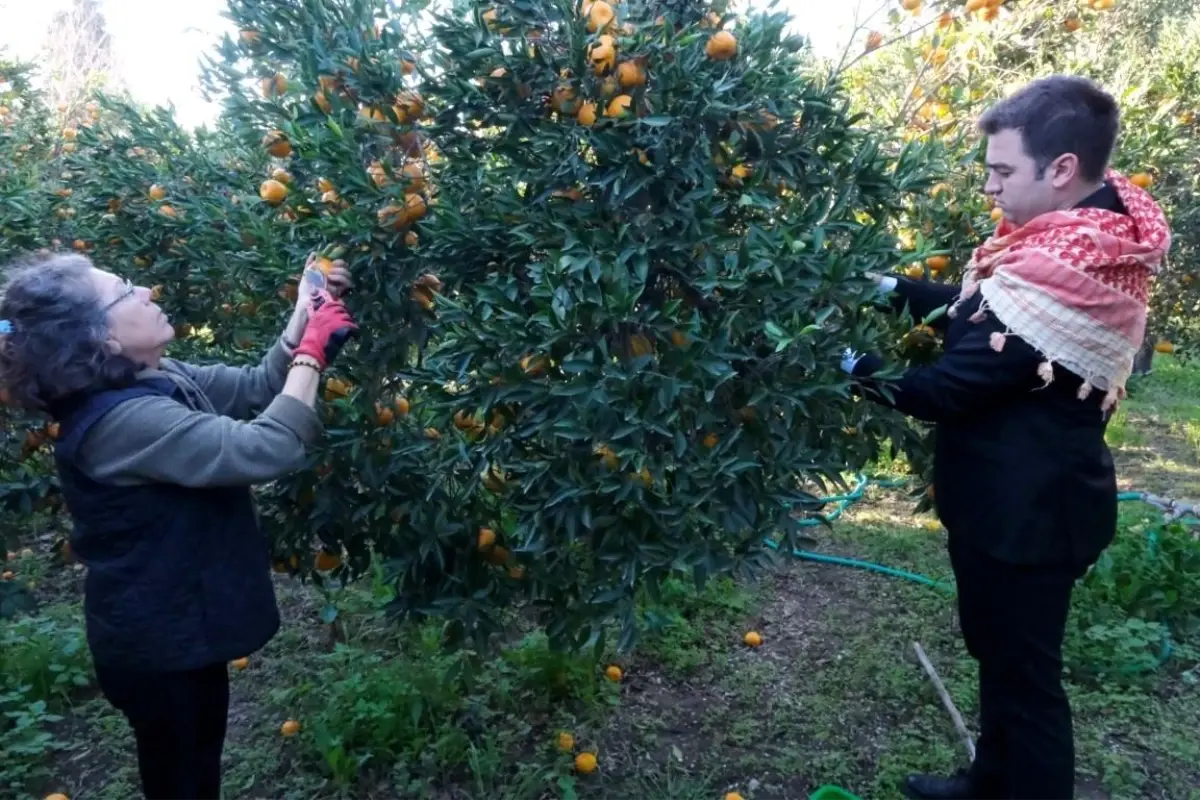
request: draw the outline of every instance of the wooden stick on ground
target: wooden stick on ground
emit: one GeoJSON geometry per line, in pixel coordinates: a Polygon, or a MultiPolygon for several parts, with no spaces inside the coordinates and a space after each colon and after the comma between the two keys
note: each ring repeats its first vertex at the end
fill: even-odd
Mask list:
{"type": "Polygon", "coordinates": [[[975,744],[961,716],[939,676],[919,642],[912,642],[915,652],[925,671],[933,683],[936,691],[952,719],[954,726],[964,741],[969,758],[973,762],[976,756],[975,744]]]}

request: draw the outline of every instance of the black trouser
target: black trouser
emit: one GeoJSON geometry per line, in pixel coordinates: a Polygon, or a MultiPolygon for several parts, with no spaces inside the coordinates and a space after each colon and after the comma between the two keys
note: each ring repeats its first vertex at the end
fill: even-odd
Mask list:
{"type": "Polygon", "coordinates": [[[193,671],[160,673],[96,667],[99,685],[106,698],[126,716],[135,734],[141,780],[147,800],[215,800],[220,797],[221,773],[220,764],[226,730],[229,700],[229,680],[226,663],[221,663],[193,671]]]}
{"type": "Polygon", "coordinates": [[[981,797],[1057,800],[1074,796],[1075,758],[1070,704],[1062,684],[1062,648],[1072,589],[1086,568],[1054,567],[1021,567],[999,561],[951,538],[950,557],[956,578],[960,624],[968,652],[979,662],[980,730],[976,759],[970,771],[981,797]]]}

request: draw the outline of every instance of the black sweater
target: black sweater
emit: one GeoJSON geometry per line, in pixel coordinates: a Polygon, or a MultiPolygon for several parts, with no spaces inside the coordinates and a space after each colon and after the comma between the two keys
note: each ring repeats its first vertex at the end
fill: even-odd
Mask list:
{"type": "MultiPolygon", "coordinates": [[[[879,391],[881,384],[869,377],[880,365],[879,358],[865,357],[854,369],[864,395],[922,421],[935,423],[935,504],[950,536],[1004,562],[1025,565],[1084,565],[1093,562],[1116,534],[1117,488],[1114,464],[1104,437],[1109,416],[1101,409],[1104,393],[1096,390],[1084,401],[1077,397],[1083,379],[1056,365],[1054,381],[1044,387],[1037,368],[1047,360],[1019,336],[1009,334],[1000,353],[990,347],[991,334],[1006,330],[990,312],[982,322],[970,322],[982,299],[978,293],[952,318],[944,314],[934,325],[945,332],[944,354],[935,364],[909,369],[898,381],[886,383],[888,394],[879,391]]],[[[901,278],[892,301],[897,310],[906,306],[917,319],[953,301],[960,288],[901,278]]],[[[1125,211],[1113,190],[1107,186],[1079,205],[1125,211]]]]}

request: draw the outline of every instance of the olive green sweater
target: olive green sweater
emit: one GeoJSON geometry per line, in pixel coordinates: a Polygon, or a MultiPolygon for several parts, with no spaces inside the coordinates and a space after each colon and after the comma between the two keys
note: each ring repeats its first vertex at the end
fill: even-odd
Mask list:
{"type": "Polygon", "coordinates": [[[90,478],[113,485],[128,486],[160,482],[192,487],[246,486],[275,480],[301,467],[307,447],[319,438],[323,428],[316,412],[294,397],[282,395],[291,356],[281,341],[274,344],[257,367],[196,366],[164,358],[157,369],[142,371],[138,380],[167,377],[180,388],[186,404],[165,396],[140,397],[120,404],[98,421],[81,444],[79,465],[90,478]]]}

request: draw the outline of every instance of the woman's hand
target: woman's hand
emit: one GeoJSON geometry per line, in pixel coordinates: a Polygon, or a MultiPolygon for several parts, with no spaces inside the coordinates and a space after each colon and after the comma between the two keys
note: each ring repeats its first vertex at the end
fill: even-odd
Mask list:
{"type": "Polygon", "coordinates": [[[302,340],[292,357],[307,356],[315,360],[322,372],[332,362],[348,339],[357,335],[357,325],[340,300],[327,299],[319,292],[314,292],[312,299],[313,310],[302,340]]]}
{"type": "Polygon", "coordinates": [[[299,282],[296,306],[283,335],[285,344],[292,350],[297,345],[303,336],[312,312],[312,299],[315,292],[327,291],[334,300],[341,300],[353,287],[353,280],[344,260],[334,260],[327,274],[317,266],[317,253],[311,253],[307,259],[304,272],[299,282]],[[317,284],[323,282],[323,286],[317,284]]]}
{"type": "Polygon", "coordinates": [[[332,262],[332,267],[326,272],[317,266],[318,255],[312,252],[308,257],[298,290],[297,308],[310,313],[309,302],[314,290],[326,289],[334,299],[341,299],[353,288],[353,280],[344,260],[337,260],[332,262]],[[309,277],[312,272],[322,276],[325,282],[324,286],[315,285],[309,277]]]}

